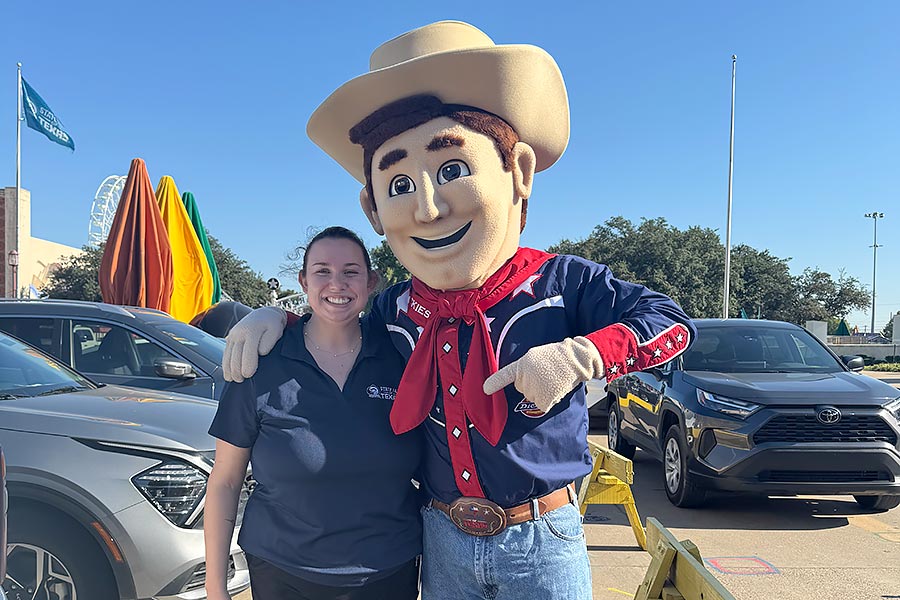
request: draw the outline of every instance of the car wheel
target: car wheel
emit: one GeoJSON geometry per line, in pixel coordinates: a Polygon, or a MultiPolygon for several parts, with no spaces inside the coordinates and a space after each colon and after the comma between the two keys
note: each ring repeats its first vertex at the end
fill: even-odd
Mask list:
{"type": "Polygon", "coordinates": [[[621,420],[620,413],[616,399],[611,398],[609,405],[607,425],[608,447],[615,452],[631,460],[635,456],[636,447],[621,436],[621,420]]]}
{"type": "Polygon", "coordinates": [[[57,516],[44,513],[10,514],[7,551],[7,578],[2,586],[10,600],[116,600],[119,596],[111,570],[105,556],[92,538],[81,528],[57,516]]]}
{"type": "Polygon", "coordinates": [[[673,505],[684,508],[695,507],[702,505],[706,498],[706,490],[697,485],[688,469],[688,451],[687,444],[678,425],[672,425],[666,433],[663,446],[664,486],[668,498],[673,505]]]}
{"type": "Polygon", "coordinates": [[[900,506],[900,495],[881,495],[877,496],[859,495],[855,495],[854,498],[859,505],[864,509],[884,511],[892,509],[900,506]]]}

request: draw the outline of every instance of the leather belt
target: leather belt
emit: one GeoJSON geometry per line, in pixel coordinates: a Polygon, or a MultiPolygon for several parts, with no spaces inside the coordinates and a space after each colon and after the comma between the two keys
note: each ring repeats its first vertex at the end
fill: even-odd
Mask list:
{"type": "Polygon", "coordinates": [[[547,513],[570,503],[577,505],[574,482],[541,497],[505,510],[495,503],[484,498],[470,497],[460,497],[450,504],[443,503],[436,499],[431,499],[431,505],[445,513],[460,530],[468,534],[478,536],[490,536],[499,534],[508,526],[534,520],[547,513]]]}

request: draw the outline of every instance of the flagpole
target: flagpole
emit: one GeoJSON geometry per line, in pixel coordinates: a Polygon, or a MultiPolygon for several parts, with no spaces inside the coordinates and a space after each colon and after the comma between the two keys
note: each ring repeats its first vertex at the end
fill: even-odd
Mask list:
{"type": "Polygon", "coordinates": [[[730,147],[729,162],[728,189],[727,223],[726,236],[726,248],[724,282],[723,313],[723,319],[729,318],[730,278],[731,238],[732,204],[733,155],[734,153],[734,120],[735,98],[735,85],[736,55],[732,55],[732,84],[731,107],[730,147]]]}
{"type": "MultiPolygon", "coordinates": [[[[16,203],[15,232],[14,243],[16,252],[19,252],[19,214],[21,191],[21,139],[22,97],[22,63],[17,61],[17,116],[16,139],[16,203]]],[[[18,265],[17,264],[12,267],[14,269],[13,280],[14,281],[13,298],[17,298],[16,282],[18,265]]]]}

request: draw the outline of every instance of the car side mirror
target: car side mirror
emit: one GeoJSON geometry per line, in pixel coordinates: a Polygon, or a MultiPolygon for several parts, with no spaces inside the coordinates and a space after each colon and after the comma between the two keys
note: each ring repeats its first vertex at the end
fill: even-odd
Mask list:
{"type": "Polygon", "coordinates": [[[160,359],[154,362],[155,373],[161,377],[175,379],[193,379],[197,376],[190,364],[181,361],[166,359],[160,359]]]}
{"type": "Polygon", "coordinates": [[[862,371],[864,367],[864,360],[862,357],[854,355],[842,355],[840,358],[844,363],[851,371],[858,372],[862,371]]]}
{"type": "Polygon", "coordinates": [[[664,371],[658,367],[652,367],[645,370],[645,372],[655,377],[659,381],[668,380],[668,373],[664,371]]]}

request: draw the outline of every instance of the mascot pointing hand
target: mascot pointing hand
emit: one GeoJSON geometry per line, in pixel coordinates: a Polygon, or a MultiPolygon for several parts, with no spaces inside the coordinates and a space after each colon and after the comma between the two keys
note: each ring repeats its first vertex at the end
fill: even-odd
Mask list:
{"type": "MultiPolygon", "coordinates": [[[[688,348],[695,331],[687,316],[669,297],[615,278],[607,267],[573,256],[556,255],[518,246],[536,174],[558,161],[569,140],[569,112],[565,86],[558,66],[546,51],[531,45],[497,45],[479,29],[461,22],[439,22],[408,32],[381,45],[371,56],[370,71],[342,85],[319,106],[308,123],[309,137],[363,185],[359,204],[376,231],[385,236],[397,259],[412,273],[412,280],[391,287],[374,299],[373,316],[385,326],[407,365],[391,411],[391,425],[397,434],[422,426],[427,441],[422,486],[429,499],[424,514],[423,599],[497,598],[590,599],[590,569],[572,483],[590,472],[584,381],[605,376],[607,380],[665,363],[688,348]]],[[[255,373],[259,353],[268,353],[290,319],[278,308],[260,308],[230,332],[224,363],[227,378],[238,381],[255,373]]]]}

